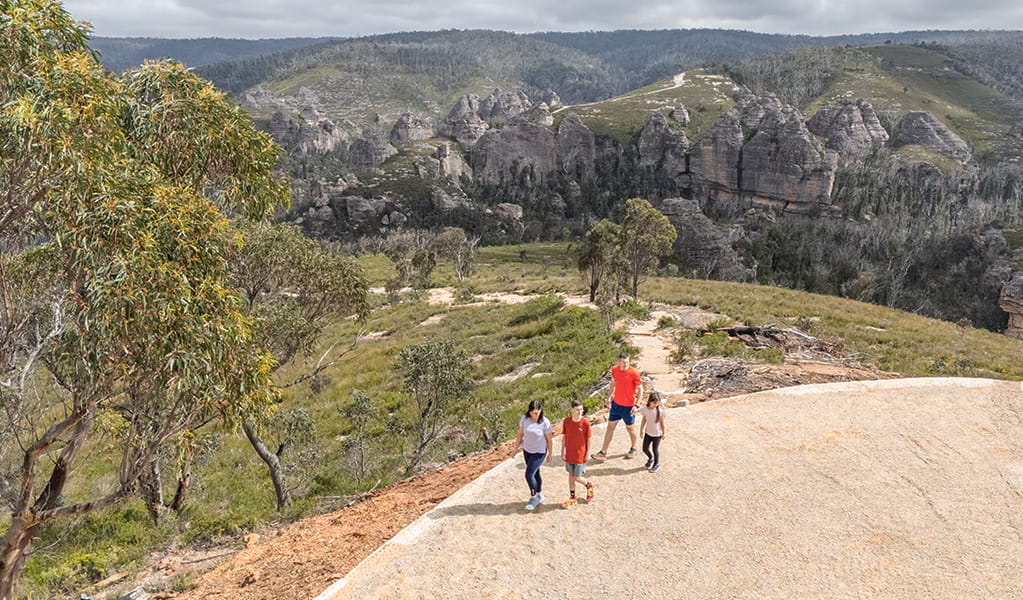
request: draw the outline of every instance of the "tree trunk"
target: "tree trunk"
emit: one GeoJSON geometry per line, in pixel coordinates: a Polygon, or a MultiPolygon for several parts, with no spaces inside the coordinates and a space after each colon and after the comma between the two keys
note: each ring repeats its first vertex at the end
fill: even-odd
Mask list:
{"type": "Polygon", "coordinates": [[[164,508],[163,503],[163,493],[159,461],[154,459],[148,467],[144,470],[140,483],[140,490],[150,518],[154,525],[158,525],[160,514],[164,508]]]}
{"type": "Polygon", "coordinates": [[[10,525],[0,544],[0,600],[15,600],[15,594],[19,577],[25,565],[31,545],[36,533],[39,523],[22,516],[15,516],[10,525]]]}
{"type": "Polygon", "coordinates": [[[194,447],[189,443],[184,450],[181,462],[176,491],[173,499],[169,505],[169,509],[179,514],[183,508],[186,499],[190,484],[190,477],[195,455],[194,447]]]}
{"type": "Polygon", "coordinates": [[[292,504],[292,499],[286,484],[284,472],[277,455],[268,448],[258,435],[254,422],[246,420],[243,424],[243,428],[249,440],[259,457],[267,466],[270,477],[273,483],[277,500],[277,508],[279,512],[292,504]]]}

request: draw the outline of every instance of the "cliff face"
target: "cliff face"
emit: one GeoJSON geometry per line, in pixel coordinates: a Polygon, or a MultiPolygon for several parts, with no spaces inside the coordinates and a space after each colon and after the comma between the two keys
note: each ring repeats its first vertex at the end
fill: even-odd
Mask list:
{"type": "Polygon", "coordinates": [[[900,121],[898,127],[898,132],[895,142],[902,144],[916,144],[926,146],[946,156],[962,163],[969,161],[972,157],[969,147],[964,141],[930,113],[926,112],[915,111],[906,113],[900,121]]]}
{"type": "Polygon", "coordinates": [[[856,102],[846,101],[823,107],[807,122],[807,129],[816,135],[826,139],[825,147],[837,151],[843,165],[849,164],[852,160],[869,154],[878,148],[886,144],[890,136],[881,124],[871,104],[862,100],[856,102]]]}
{"type": "Polygon", "coordinates": [[[529,183],[544,180],[554,169],[557,163],[555,136],[547,127],[524,121],[514,121],[504,127],[486,132],[476,143],[470,151],[469,162],[477,179],[486,183],[498,183],[504,178],[526,174],[523,183],[529,183]]]}
{"type": "Polygon", "coordinates": [[[1023,276],[1017,276],[1004,284],[1001,291],[999,301],[999,306],[1009,315],[1008,326],[1005,332],[1006,336],[1016,339],[1023,339],[1023,276]]]}

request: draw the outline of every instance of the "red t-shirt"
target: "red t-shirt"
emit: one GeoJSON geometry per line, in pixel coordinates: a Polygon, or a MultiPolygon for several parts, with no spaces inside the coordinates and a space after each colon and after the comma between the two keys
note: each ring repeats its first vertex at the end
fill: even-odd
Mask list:
{"type": "Polygon", "coordinates": [[[611,368],[611,373],[615,386],[613,401],[619,405],[627,407],[634,406],[636,389],[641,385],[641,378],[638,372],[634,368],[630,367],[624,371],[617,365],[611,368]]]}
{"type": "Polygon", "coordinates": [[[591,429],[590,424],[586,418],[581,418],[578,422],[573,421],[571,417],[566,417],[563,423],[562,432],[564,437],[565,459],[565,463],[577,465],[585,463],[588,441],[591,435],[591,429]]]}

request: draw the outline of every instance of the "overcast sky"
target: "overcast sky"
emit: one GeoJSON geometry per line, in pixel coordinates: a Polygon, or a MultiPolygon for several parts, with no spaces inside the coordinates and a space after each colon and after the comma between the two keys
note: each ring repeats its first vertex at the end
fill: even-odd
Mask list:
{"type": "Polygon", "coordinates": [[[821,35],[884,32],[929,29],[1023,29],[1023,1],[1010,0],[776,0],[767,3],[759,0],[502,0],[370,0],[67,0],[64,4],[75,18],[92,22],[96,36],[189,38],[204,37],[261,38],[336,36],[345,37],[402,31],[450,29],[488,29],[519,32],[636,29],[715,28],[739,29],[759,32],[821,35]]]}

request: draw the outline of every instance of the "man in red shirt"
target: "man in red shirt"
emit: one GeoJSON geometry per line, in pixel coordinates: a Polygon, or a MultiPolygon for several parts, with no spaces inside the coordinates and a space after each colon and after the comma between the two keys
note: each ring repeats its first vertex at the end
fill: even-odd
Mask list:
{"type": "Polygon", "coordinates": [[[570,498],[561,506],[568,508],[577,504],[575,487],[577,482],[583,484],[586,489],[586,502],[592,501],[594,494],[594,487],[592,483],[582,478],[586,471],[586,461],[591,433],[590,423],[583,417],[584,409],[581,400],[572,400],[570,416],[564,419],[562,426],[562,458],[569,476],[570,498]]]}
{"type": "Polygon", "coordinates": [[[607,458],[607,451],[613,437],[618,421],[624,421],[630,438],[630,448],[623,458],[630,459],[636,455],[637,435],[635,424],[636,405],[642,396],[643,388],[642,381],[638,371],[630,366],[629,354],[623,352],[619,356],[618,364],[611,369],[611,381],[608,396],[605,401],[605,407],[610,408],[608,422],[601,450],[592,456],[594,459],[603,460],[607,458]]]}

